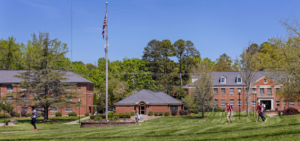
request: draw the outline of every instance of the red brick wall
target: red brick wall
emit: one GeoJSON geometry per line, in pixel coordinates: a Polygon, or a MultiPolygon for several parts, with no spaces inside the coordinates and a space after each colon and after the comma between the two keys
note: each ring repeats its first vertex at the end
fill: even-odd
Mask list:
{"type": "MultiPolygon", "coordinates": [[[[161,111],[165,113],[167,111],[169,111],[171,115],[170,106],[168,105],[146,105],[146,114],[147,116],[149,111],[153,111],[153,115],[155,111],[156,113],[156,111],[159,112],[161,111]]],[[[127,112],[137,111],[139,114],[139,107],[138,105],[134,106],[134,107],[133,109],[133,105],[131,106],[115,106],[116,108],[116,113],[120,113],[121,112],[125,114],[127,112]],[[134,109],[136,110],[133,110],[134,109]]],[[[178,110],[177,115],[179,115],[179,112],[182,108],[182,106],[178,106],[178,110]]]]}
{"type": "MultiPolygon", "coordinates": [[[[71,91],[75,91],[80,93],[81,94],[77,96],[81,99],[80,114],[80,115],[84,115],[86,113],[93,113],[93,108],[89,106],[92,105],[93,105],[93,84],[89,84],[85,83],[84,84],[80,84],[82,88],[78,89],[74,89],[71,91]]],[[[9,96],[5,94],[7,93],[6,86],[9,85],[13,85],[11,84],[1,84],[0,88],[1,92],[1,97],[4,97],[9,96]]],[[[14,107],[14,111],[18,112],[19,114],[21,111],[21,107],[25,107],[23,106],[17,105],[13,105],[14,107]]],[[[59,108],[58,107],[57,112],[61,112],[63,116],[69,115],[65,112],[65,108],[59,108]]],[[[72,109],[73,112],[76,112],[79,116],[79,106],[73,106],[72,109]]],[[[20,92],[22,88],[18,87],[13,87],[13,92],[20,92]]],[[[52,114],[50,111],[50,107],[48,112],[49,116],[53,116],[56,114],[52,114]]],[[[72,98],[73,103],[78,101],[78,98],[72,98]]],[[[32,110],[29,106],[28,108],[28,112],[32,114],[32,110]]],[[[34,97],[28,97],[28,99],[32,99],[34,97]]],[[[16,98],[15,94],[13,97],[16,98]]],[[[68,106],[67,106],[65,107],[70,107],[68,106]]]]}

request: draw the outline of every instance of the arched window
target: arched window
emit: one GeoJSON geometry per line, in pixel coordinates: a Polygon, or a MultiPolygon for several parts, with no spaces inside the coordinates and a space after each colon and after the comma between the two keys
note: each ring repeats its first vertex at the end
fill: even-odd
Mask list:
{"type": "Polygon", "coordinates": [[[265,77],[264,81],[265,85],[267,83],[267,79],[265,77]]]}
{"type": "Polygon", "coordinates": [[[224,84],[226,83],[226,79],[223,75],[221,78],[221,83],[224,84]]]}

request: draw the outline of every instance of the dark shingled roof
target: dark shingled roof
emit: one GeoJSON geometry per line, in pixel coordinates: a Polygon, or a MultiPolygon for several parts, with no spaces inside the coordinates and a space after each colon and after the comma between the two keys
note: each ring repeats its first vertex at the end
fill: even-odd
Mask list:
{"type": "Polygon", "coordinates": [[[143,90],[140,91],[120,101],[116,103],[113,104],[116,105],[134,105],[141,101],[147,102],[146,103],[151,105],[152,104],[164,104],[162,105],[169,104],[176,104],[180,105],[183,104],[182,102],[170,96],[163,92],[155,92],[148,90],[143,89],[143,90]]]}
{"type": "MultiPolygon", "coordinates": [[[[24,70],[0,70],[0,83],[19,83],[23,80],[16,77],[13,76],[15,75],[21,75],[18,73],[23,72],[27,72],[24,70]]],[[[67,73],[63,76],[69,79],[61,82],[74,83],[94,83],[90,81],[72,72],[65,72],[67,73]]]]}
{"type": "MultiPolygon", "coordinates": [[[[238,71],[224,71],[222,72],[213,72],[213,78],[214,76],[213,85],[216,86],[245,86],[243,79],[241,84],[238,84],[236,79],[240,76],[240,72],[238,71]],[[223,75],[226,79],[226,83],[224,84],[220,82],[220,79],[223,75]]],[[[270,75],[270,72],[264,71],[260,71],[256,73],[254,79],[255,81],[263,77],[264,76],[270,75]]],[[[189,84],[184,87],[192,87],[192,84],[189,84]]],[[[197,80],[196,79],[193,75],[192,78],[193,79],[197,80]]]]}

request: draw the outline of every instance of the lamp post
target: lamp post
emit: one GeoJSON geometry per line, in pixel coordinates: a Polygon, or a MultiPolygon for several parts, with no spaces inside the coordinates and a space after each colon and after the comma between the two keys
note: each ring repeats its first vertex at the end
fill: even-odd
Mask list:
{"type": "Polygon", "coordinates": [[[238,89],[239,99],[239,103],[238,101],[239,107],[239,121],[240,119],[240,112],[241,100],[240,99],[241,89],[238,89]]]}
{"type": "Polygon", "coordinates": [[[80,105],[81,101],[82,100],[78,99],[79,107],[79,125],[80,123],[80,105]]]}
{"type": "MultiPolygon", "coordinates": [[[[256,106],[256,92],[257,94],[256,90],[254,91],[252,91],[253,96],[254,98],[255,104],[256,106]]],[[[255,106],[253,109],[253,117],[255,117],[255,114],[254,116],[255,112],[254,113],[255,106]]]]}

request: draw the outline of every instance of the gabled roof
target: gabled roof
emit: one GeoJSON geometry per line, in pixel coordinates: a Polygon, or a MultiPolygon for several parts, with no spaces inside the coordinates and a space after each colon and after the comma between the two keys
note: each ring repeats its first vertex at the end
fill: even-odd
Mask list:
{"type": "MultiPolygon", "coordinates": [[[[26,72],[26,70],[0,70],[0,83],[19,83],[23,80],[21,79],[13,76],[16,75],[20,75],[21,72],[26,72]]],[[[94,83],[90,81],[72,72],[65,72],[67,73],[63,76],[69,79],[67,80],[62,81],[62,82],[71,83],[94,83]]]]}
{"type": "MultiPolygon", "coordinates": [[[[217,71],[212,73],[214,78],[213,83],[214,86],[245,86],[244,80],[242,80],[242,83],[237,83],[236,80],[237,77],[241,76],[240,72],[238,71],[225,71],[221,72],[217,71]],[[220,79],[222,76],[226,77],[226,83],[222,83],[221,84],[220,79]]],[[[271,73],[270,72],[264,71],[260,71],[256,73],[255,76],[254,80],[257,80],[263,77],[264,76],[266,76],[271,73]]],[[[193,83],[185,86],[186,87],[192,87],[193,85],[193,83]]],[[[193,79],[195,79],[195,76],[192,76],[193,79]]]]}
{"type": "Polygon", "coordinates": [[[180,105],[183,104],[182,102],[170,96],[163,92],[155,92],[148,90],[143,89],[143,90],[140,91],[120,101],[116,103],[113,104],[116,105],[134,105],[141,101],[143,101],[148,104],[149,102],[150,106],[152,104],[164,104],[162,105],[169,104],[176,104],[180,105]]]}

